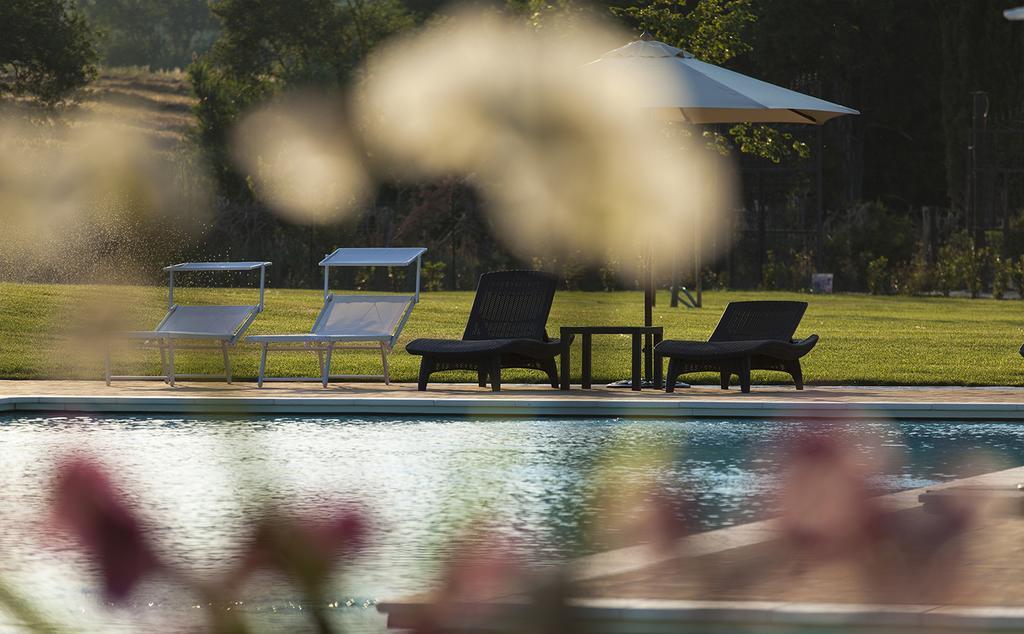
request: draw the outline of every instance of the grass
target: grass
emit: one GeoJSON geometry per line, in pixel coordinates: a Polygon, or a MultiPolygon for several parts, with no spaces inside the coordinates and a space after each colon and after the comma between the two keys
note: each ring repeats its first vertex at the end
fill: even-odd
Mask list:
{"type": "MultiPolygon", "coordinates": [[[[1019,301],[886,297],[854,295],[812,296],[790,293],[738,292],[708,292],[703,310],[669,309],[666,293],[660,294],[654,322],[665,327],[666,338],[707,339],[728,301],[748,299],[800,299],[811,303],[797,335],[820,334],[822,341],[805,360],[805,374],[810,384],[941,385],[1024,385],[1024,362],[1017,350],[1024,338],[1024,318],[1019,301]]],[[[165,288],[24,284],[0,283],[0,378],[100,378],[100,356],[94,333],[62,327],[66,323],[108,323],[112,314],[129,327],[151,328],[165,311],[165,288]]],[[[471,292],[424,293],[392,357],[392,376],[399,381],[414,381],[418,360],[404,352],[404,343],[416,337],[460,337],[472,299],[471,292]]],[[[549,322],[549,332],[556,336],[559,325],[620,324],[639,323],[642,318],[642,295],[637,292],[600,293],[558,292],[549,322]]],[[[250,330],[250,334],[306,331],[320,309],[320,291],[269,289],[266,298],[266,309],[250,330]]],[[[599,382],[622,378],[629,373],[628,337],[595,337],[594,374],[599,382]]],[[[183,289],[176,295],[180,302],[250,304],[256,296],[253,289],[183,289]]],[[[268,374],[316,374],[316,361],[312,353],[277,353],[268,362],[268,374]]],[[[337,354],[335,372],[380,373],[379,356],[371,352],[337,354]]],[[[256,375],[257,347],[243,344],[231,353],[237,376],[248,379],[256,375]]],[[[181,354],[180,371],[217,371],[218,354],[181,354]]],[[[122,356],[119,371],[158,371],[155,352],[144,356],[122,356]]],[[[539,374],[511,372],[508,380],[541,380],[539,374]]],[[[472,381],[470,374],[451,374],[448,380],[472,381]]],[[[573,357],[573,376],[579,376],[579,349],[573,357]]],[[[759,380],[781,381],[783,375],[765,374],[759,380]]],[[[714,383],[716,378],[707,374],[694,382],[714,383]]]]}

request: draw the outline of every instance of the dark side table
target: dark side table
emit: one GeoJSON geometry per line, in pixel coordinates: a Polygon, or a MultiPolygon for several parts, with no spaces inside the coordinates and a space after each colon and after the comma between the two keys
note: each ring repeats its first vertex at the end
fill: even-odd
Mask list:
{"type": "MultiPolygon", "coordinates": [[[[631,390],[639,391],[642,386],[641,368],[643,359],[642,343],[644,336],[651,335],[655,346],[663,339],[663,326],[576,326],[560,328],[560,337],[562,344],[560,389],[570,390],[570,354],[571,344],[574,335],[580,335],[582,359],[581,385],[582,389],[592,389],[592,362],[591,352],[593,335],[631,335],[632,340],[631,355],[631,390]]],[[[648,367],[647,381],[652,381],[655,388],[662,389],[662,363],[654,363],[653,378],[648,367]]]]}

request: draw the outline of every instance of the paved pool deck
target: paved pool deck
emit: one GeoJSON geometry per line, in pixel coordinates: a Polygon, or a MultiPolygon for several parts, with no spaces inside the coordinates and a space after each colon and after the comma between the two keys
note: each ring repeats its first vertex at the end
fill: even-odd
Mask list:
{"type": "Polygon", "coordinates": [[[258,389],[254,383],[180,382],[173,388],[159,381],[120,382],[108,387],[101,381],[0,380],[0,411],[57,411],[181,413],[350,414],[477,416],[564,416],[723,417],[766,418],[782,416],[827,418],[834,417],[1001,420],[1024,421],[1024,387],[919,387],[843,386],[811,387],[799,392],[791,386],[755,386],[750,394],[743,394],[736,388],[726,391],[710,386],[697,386],[667,394],[660,391],[599,388],[585,391],[576,387],[566,392],[539,385],[505,385],[500,393],[466,384],[432,384],[427,392],[418,392],[413,384],[333,383],[326,389],[315,383],[272,383],[258,389]]]}
{"type": "MultiPolygon", "coordinates": [[[[980,510],[965,532],[940,547],[924,549],[922,561],[900,561],[914,547],[862,554],[855,557],[822,557],[789,548],[776,520],[766,520],[684,537],[667,548],[656,549],[643,545],[595,554],[572,562],[567,573],[575,591],[568,602],[572,616],[602,632],[730,632],[899,633],[1024,631],[1024,515],[984,513],[980,510]],[[891,560],[899,562],[892,569],[883,568],[891,560]]],[[[926,491],[968,486],[982,490],[1014,491],[1024,479],[1024,466],[878,498],[883,507],[912,525],[926,516],[918,497],[926,491]]],[[[423,609],[429,609],[434,597],[424,596],[382,601],[377,608],[388,616],[390,628],[415,626],[423,609]]],[[[499,606],[522,605],[520,597],[495,595],[490,601],[499,606]]],[[[450,631],[462,631],[456,621],[450,631]]]]}

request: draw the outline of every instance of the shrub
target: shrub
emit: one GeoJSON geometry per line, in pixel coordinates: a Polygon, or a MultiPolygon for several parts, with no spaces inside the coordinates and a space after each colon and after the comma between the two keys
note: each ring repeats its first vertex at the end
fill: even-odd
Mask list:
{"type": "Polygon", "coordinates": [[[883,255],[891,265],[908,262],[913,258],[917,246],[917,229],[912,218],[907,213],[894,210],[880,202],[860,204],[830,215],[826,225],[825,246],[826,270],[834,271],[843,288],[864,290],[867,285],[866,273],[870,262],[883,255]]]}
{"type": "Polygon", "coordinates": [[[702,268],[702,281],[704,289],[715,290],[726,290],[730,288],[729,271],[715,271],[709,268],[702,268]]]}
{"type": "Polygon", "coordinates": [[[1019,297],[1024,299],[1024,255],[1021,255],[1016,262],[1016,266],[1013,267],[1014,273],[1014,281],[1019,297]]]}
{"type": "Polygon", "coordinates": [[[887,294],[891,293],[892,287],[892,277],[889,267],[889,259],[884,256],[880,256],[868,263],[867,274],[868,290],[872,295],[887,294]]]}
{"type": "Polygon", "coordinates": [[[803,250],[799,251],[791,251],[790,256],[791,264],[789,272],[789,282],[786,287],[800,291],[808,291],[810,287],[812,274],[816,272],[813,252],[809,250],[803,250]]]}
{"type": "Polygon", "coordinates": [[[776,287],[777,264],[773,250],[767,250],[765,254],[764,264],[762,268],[762,280],[761,285],[763,290],[774,290],[776,287]]]}
{"type": "Polygon", "coordinates": [[[620,264],[617,258],[609,257],[604,261],[604,265],[599,268],[598,275],[602,290],[606,292],[611,292],[620,288],[620,264]]]}
{"type": "Polygon", "coordinates": [[[983,273],[985,261],[988,259],[988,249],[977,249],[972,241],[969,248],[965,253],[963,262],[967,288],[970,293],[971,298],[977,298],[983,289],[983,273]]]}
{"type": "Polygon", "coordinates": [[[929,292],[933,289],[934,281],[934,273],[926,258],[924,246],[919,244],[913,258],[906,266],[901,268],[896,276],[895,289],[898,293],[909,295],[917,295],[929,292]]]}
{"type": "Polygon", "coordinates": [[[953,290],[966,289],[970,294],[972,298],[977,298],[983,287],[983,274],[986,261],[989,256],[989,250],[977,248],[972,237],[963,232],[955,234],[940,248],[937,266],[937,275],[940,289],[946,296],[953,290]]]}
{"type": "Polygon", "coordinates": [[[1013,260],[1002,258],[996,255],[992,260],[993,279],[992,284],[992,294],[995,299],[1003,299],[1006,291],[1014,284],[1014,264],[1013,260]]]}
{"type": "Polygon", "coordinates": [[[442,261],[430,261],[423,263],[421,275],[422,275],[421,283],[424,291],[439,291],[443,290],[444,286],[446,263],[442,261]]]}

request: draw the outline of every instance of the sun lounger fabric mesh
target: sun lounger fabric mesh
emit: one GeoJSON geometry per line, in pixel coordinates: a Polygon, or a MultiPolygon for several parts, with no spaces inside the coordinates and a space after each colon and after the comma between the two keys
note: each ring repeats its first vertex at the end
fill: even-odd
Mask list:
{"type": "MultiPolygon", "coordinates": [[[[303,377],[277,377],[270,379],[265,378],[266,357],[270,349],[285,350],[306,349],[322,355],[320,380],[325,388],[330,379],[340,377],[329,373],[332,352],[336,349],[365,349],[365,343],[380,348],[385,382],[390,384],[387,355],[391,350],[416,302],[415,296],[329,295],[310,332],[303,334],[278,334],[249,336],[247,340],[262,345],[258,383],[261,387],[265,380],[311,380],[303,377]]],[[[348,375],[346,378],[369,378],[348,375]]]]}
{"type": "Polygon", "coordinates": [[[722,388],[727,390],[732,375],[739,376],[742,392],[750,392],[750,370],[770,370],[786,372],[793,377],[797,389],[803,389],[802,370],[799,359],[808,353],[818,342],[817,334],[798,341],[792,338],[808,305],[803,302],[769,301],[731,302],[708,342],[665,340],[654,349],[660,364],[663,357],[670,359],[666,380],[666,390],[672,392],[678,375],[695,372],[714,371],[720,374],[722,388]]]}
{"type": "Polygon", "coordinates": [[[500,390],[500,372],[502,368],[539,369],[547,374],[553,387],[558,386],[555,358],[561,353],[561,341],[549,339],[545,329],[557,284],[557,277],[547,273],[532,271],[489,272],[481,276],[472,308],[462,340],[416,339],[405,347],[410,354],[422,356],[418,387],[425,390],[430,375],[434,372],[448,370],[477,370],[479,384],[483,387],[489,377],[493,390],[500,390]]]}
{"type": "Polygon", "coordinates": [[[332,297],[329,309],[313,334],[322,335],[343,335],[353,338],[363,337],[372,338],[390,338],[405,314],[406,310],[413,298],[406,296],[336,296],[332,297]]]}
{"type": "Polygon", "coordinates": [[[252,306],[177,306],[159,328],[158,332],[174,333],[178,335],[191,334],[207,337],[213,336],[231,338],[235,333],[256,309],[252,306]]]}

